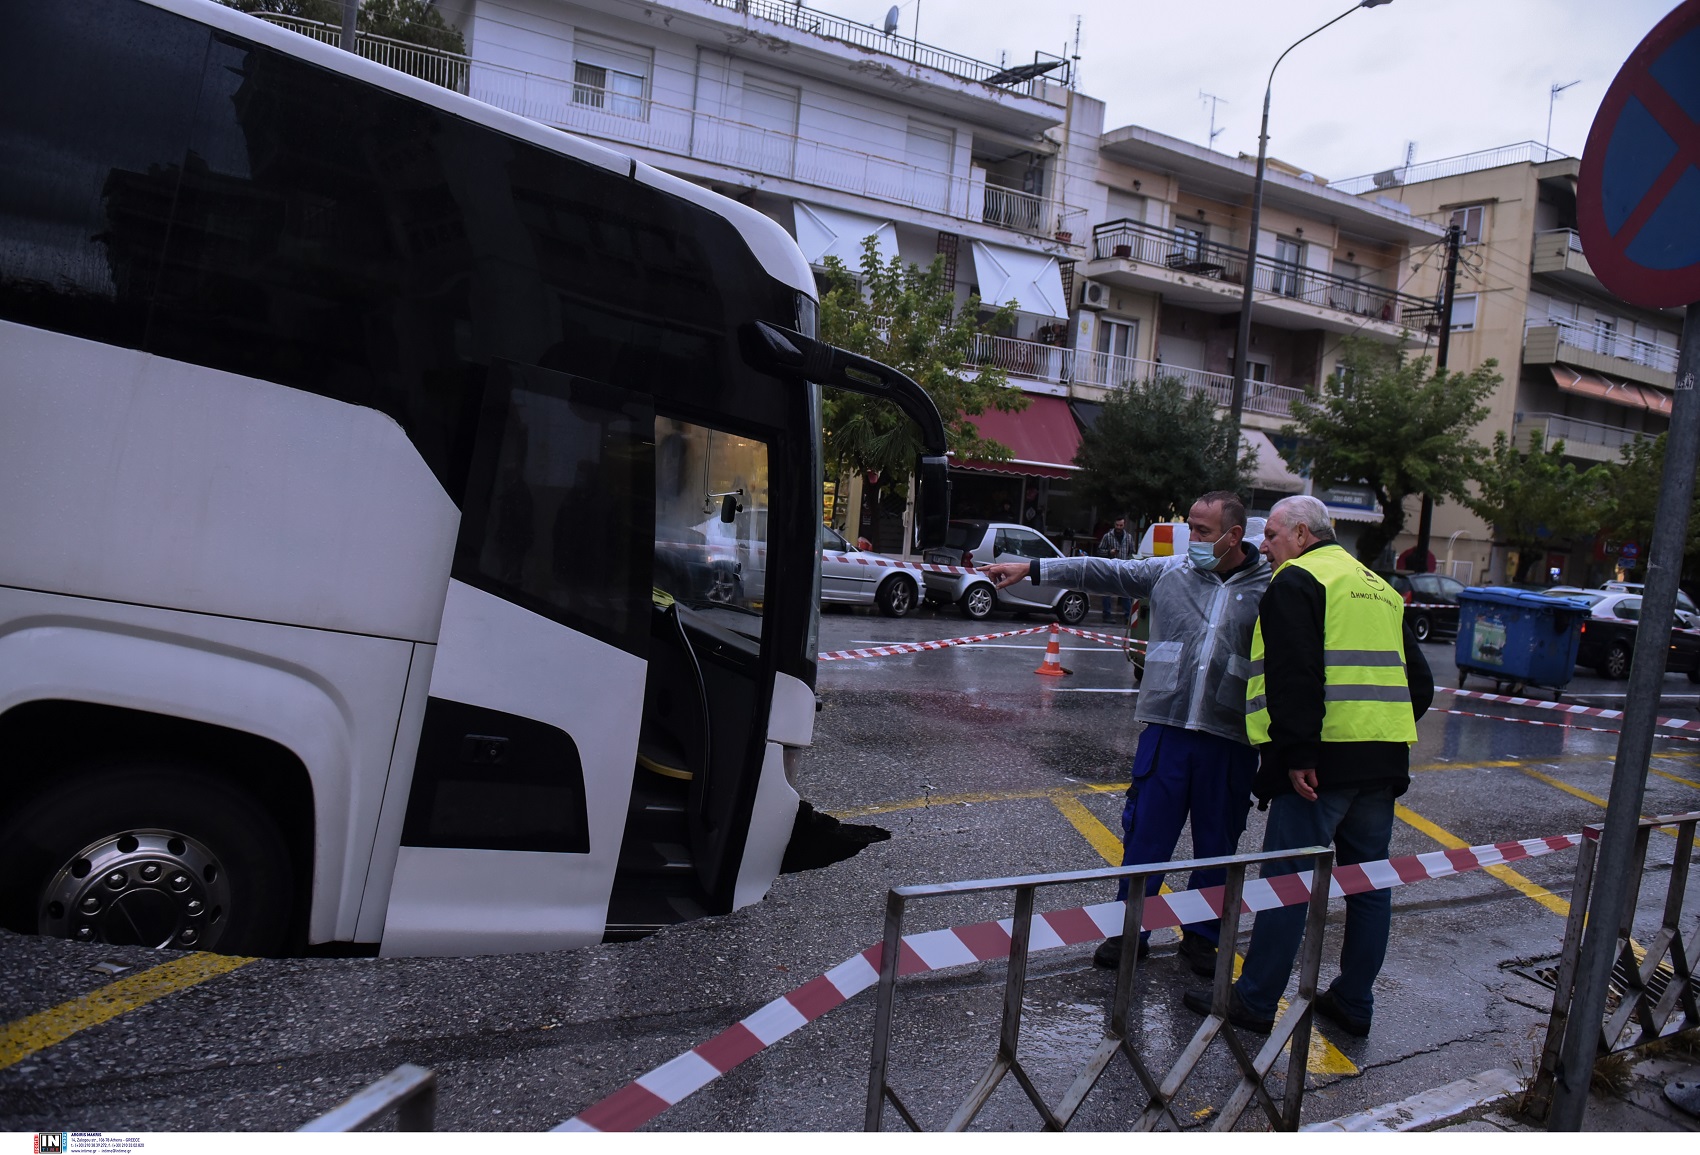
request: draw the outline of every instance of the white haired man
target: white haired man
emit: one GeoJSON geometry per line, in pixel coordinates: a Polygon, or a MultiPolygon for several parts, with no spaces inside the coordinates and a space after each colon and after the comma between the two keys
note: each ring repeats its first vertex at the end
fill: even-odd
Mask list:
{"type": "MultiPolygon", "coordinates": [[[[1404,625],[1403,598],[1335,542],[1327,508],[1315,497],[1299,496],[1276,502],[1267,521],[1263,551],[1276,568],[1260,608],[1252,645],[1246,707],[1248,736],[1263,756],[1254,791],[1269,804],[1264,851],[1333,844],[1340,866],[1388,858],[1396,800],[1410,786],[1409,749],[1417,741],[1416,724],[1433,699],[1432,676],[1415,638],[1404,625]]],[[[1390,891],[1379,890],[1347,897],[1339,976],[1316,1000],[1316,1011],[1355,1036],[1368,1035],[1373,1013],[1373,984],[1384,962],[1390,931],[1390,891]]],[[[1231,991],[1229,1021],[1256,1033],[1269,1032],[1304,934],[1306,907],[1298,905],[1258,913],[1240,977],[1231,991]]],[[[1263,877],[1297,873],[1310,863],[1290,858],[1264,865],[1263,877]]],[[[1194,990],[1183,996],[1188,1008],[1208,1014],[1211,992],[1194,990]]]]}

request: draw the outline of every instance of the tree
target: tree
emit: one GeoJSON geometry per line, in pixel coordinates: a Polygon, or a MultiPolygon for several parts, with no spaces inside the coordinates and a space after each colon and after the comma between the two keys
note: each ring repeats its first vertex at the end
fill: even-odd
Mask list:
{"type": "MultiPolygon", "coordinates": [[[[826,342],[892,366],[914,379],[933,399],[946,425],[948,445],[958,460],[1002,461],[1011,455],[1007,447],[981,436],[971,419],[991,409],[1009,412],[1026,408],[1027,397],[1009,384],[1004,370],[983,364],[967,375],[961,369],[975,360],[976,337],[1013,323],[1013,306],[1004,306],[981,322],[979,297],[971,294],[961,310],[946,283],[942,255],[925,269],[894,256],[888,263],[880,260],[875,236],[864,239],[859,278],[834,256],[826,259],[827,287],[820,300],[820,333],[826,342]]],[[[844,470],[876,474],[887,484],[901,489],[922,447],[916,426],[890,401],[828,388],[822,403],[827,458],[844,470]]]]}
{"type": "MultiPolygon", "coordinates": [[[[357,31],[463,55],[466,47],[461,32],[447,22],[428,0],[362,0],[357,20],[357,31]]],[[[343,0],[221,0],[229,6],[253,14],[268,13],[321,23],[341,29],[343,0]]]]}
{"type": "Polygon", "coordinates": [[[1504,432],[1496,432],[1491,453],[1477,472],[1478,495],[1463,498],[1464,505],[1493,526],[1499,541],[1518,550],[1521,561],[1513,580],[1525,581],[1529,572],[1540,560],[1540,551],[1551,539],[1563,540],[1593,533],[1600,526],[1612,479],[1612,469],[1602,465],[1578,472],[1574,464],[1564,460],[1564,442],[1560,439],[1546,446],[1541,431],[1530,431],[1527,452],[1516,449],[1504,432]]]}
{"type": "Polygon", "coordinates": [[[1309,473],[1322,486],[1335,482],[1368,485],[1383,508],[1383,520],[1366,528],[1359,540],[1358,557],[1372,565],[1405,527],[1405,498],[1425,493],[1439,503],[1447,499],[1464,500],[1486,448],[1471,439],[1471,432],[1490,412],[1482,403],[1501,382],[1493,359],[1467,373],[1432,370],[1428,358],[1413,358],[1360,338],[1343,343],[1339,372],[1328,378],[1316,399],[1297,399],[1293,406],[1294,421],[1283,428],[1283,435],[1297,440],[1297,448],[1282,454],[1291,467],[1309,473]]]}
{"type": "MultiPolygon", "coordinates": [[[[1611,476],[1599,524],[1609,528],[1612,538],[1639,544],[1643,563],[1650,549],[1654,517],[1663,483],[1664,465],[1668,434],[1662,433],[1655,438],[1639,440],[1626,445],[1621,450],[1622,461],[1610,467],[1611,476]]],[[[1682,569],[1685,576],[1700,572],[1700,486],[1696,486],[1690,509],[1682,569]]]]}
{"type": "Polygon", "coordinates": [[[1212,400],[1202,392],[1189,395],[1182,380],[1169,376],[1149,382],[1122,387],[1107,397],[1097,423],[1085,431],[1075,462],[1081,467],[1080,484],[1084,496],[1103,510],[1131,514],[1144,525],[1188,508],[1200,494],[1214,490],[1243,491],[1256,461],[1255,450],[1243,449],[1225,415],[1219,419],[1212,400]]]}

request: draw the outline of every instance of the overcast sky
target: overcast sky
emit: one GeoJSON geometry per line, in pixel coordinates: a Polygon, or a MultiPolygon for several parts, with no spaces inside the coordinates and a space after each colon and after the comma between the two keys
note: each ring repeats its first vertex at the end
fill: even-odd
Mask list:
{"type": "MultiPolygon", "coordinates": [[[[1551,145],[1577,156],[1609,83],[1637,43],[1675,5],[1674,0],[1395,0],[1389,5],[1355,12],[1289,54],[1276,75],[1271,109],[1270,154],[1334,180],[1402,164],[1406,142],[1415,141],[1418,163],[1526,140],[1544,140],[1551,85],[1579,81],[1554,103],[1551,145]]],[[[1010,64],[1032,61],[1034,49],[1072,54],[1075,16],[1081,16],[1081,90],[1107,103],[1106,128],[1136,124],[1202,145],[1209,134],[1210,110],[1200,91],[1218,96],[1216,149],[1255,156],[1264,85],[1281,50],[1346,9],[1348,0],[905,0],[899,5],[901,34],[918,36],[926,43],[996,63],[1004,52],[1010,64]]],[[[893,0],[806,0],[812,7],[878,26],[893,0]]]]}

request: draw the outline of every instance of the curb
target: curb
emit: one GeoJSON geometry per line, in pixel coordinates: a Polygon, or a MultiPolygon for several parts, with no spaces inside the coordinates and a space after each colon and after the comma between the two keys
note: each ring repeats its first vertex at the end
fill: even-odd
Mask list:
{"type": "Polygon", "coordinates": [[[1524,1080],[1514,1072],[1500,1067],[1404,1099],[1333,1120],[1302,1126],[1301,1132],[1322,1132],[1387,1133],[1416,1131],[1455,1119],[1468,1112],[1521,1090],[1524,1080]]]}

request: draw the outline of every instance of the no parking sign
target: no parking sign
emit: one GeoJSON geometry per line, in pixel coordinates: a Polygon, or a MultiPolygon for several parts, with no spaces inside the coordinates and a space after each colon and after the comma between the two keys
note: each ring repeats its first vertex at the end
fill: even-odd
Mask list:
{"type": "Polygon", "coordinates": [[[1612,83],[1592,125],[1581,162],[1578,192],[1578,220],[1584,251],[1595,274],[1614,294],[1632,303],[1651,308],[1684,306],[1700,300],[1700,0],[1684,0],[1636,48],[1612,83]]]}

